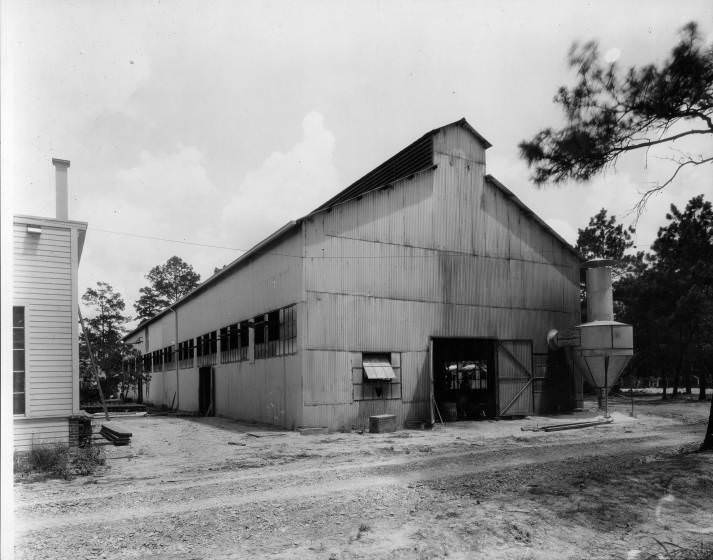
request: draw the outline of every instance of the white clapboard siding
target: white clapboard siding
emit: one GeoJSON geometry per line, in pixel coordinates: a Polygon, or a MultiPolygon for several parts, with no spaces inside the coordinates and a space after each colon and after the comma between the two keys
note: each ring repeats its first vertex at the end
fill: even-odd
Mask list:
{"type": "Polygon", "coordinates": [[[21,449],[42,442],[66,442],[68,437],[68,417],[73,411],[76,385],[77,335],[76,324],[76,268],[78,260],[76,241],[76,224],[54,220],[36,219],[42,231],[38,234],[27,233],[27,225],[34,222],[32,218],[16,217],[13,235],[13,305],[25,307],[25,416],[15,418],[15,449],[21,449]]]}
{"type": "Polygon", "coordinates": [[[14,449],[20,451],[27,450],[34,446],[45,444],[61,443],[67,444],[69,435],[69,424],[67,418],[48,418],[46,419],[16,419],[14,426],[14,449]]]}

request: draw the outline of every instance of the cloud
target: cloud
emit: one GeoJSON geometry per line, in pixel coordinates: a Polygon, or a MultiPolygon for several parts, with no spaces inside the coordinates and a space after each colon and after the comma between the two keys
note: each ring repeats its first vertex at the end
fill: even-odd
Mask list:
{"type": "Polygon", "coordinates": [[[151,267],[163,262],[172,255],[178,255],[191,264],[205,277],[211,273],[215,264],[235,257],[228,251],[219,256],[191,245],[182,245],[154,239],[138,238],[131,235],[141,235],[167,239],[209,243],[219,235],[213,217],[219,212],[222,197],[208,175],[204,154],[197,147],[180,145],[172,152],[161,154],[144,151],[140,153],[139,160],[134,166],[116,171],[110,183],[87,192],[77,200],[77,215],[87,216],[89,227],[80,273],[80,292],[98,280],[109,281],[125,298],[129,306],[138,295],[138,289],[146,284],[144,276],[151,267]]]}
{"type": "Polygon", "coordinates": [[[303,118],[301,138],[287,151],[270,153],[261,164],[245,174],[237,188],[216,185],[211,179],[205,154],[195,146],[180,145],[172,151],[161,153],[142,151],[135,165],[116,171],[107,186],[86,191],[76,202],[76,215],[87,216],[90,223],[80,274],[80,291],[100,280],[107,280],[124,296],[129,312],[140,287],[146,284],[144,276],[150,268],[177,254],[191,264],[205,279],[212,274],[215,266],[221,266],[235,259],[241,252],[196,246],[191,243],[247,249],[289,221],[305,215],[340,189],[334,161],[335,137],[325,126],[324,117],[318,112],[311,112],[303,118]],[[184,245],[159,240],[133,237],[125,233],[184,241],[184,245]],[[119,235],[100,230],[126,232],[119,235]]]}
{"type": "Polygon", "coordinates": [[[334,163],[335,137],[325,126],[323,114],[313,111],[306,115],[302,122],[302,137],[288,152],[272,152],[259,167],[247,173],[222,212],[222,228],[227,236],[225,240],[243,247],[252,245],[290,220],[301,217],[315,208],[339,190],[338,173],[334,163]]]}

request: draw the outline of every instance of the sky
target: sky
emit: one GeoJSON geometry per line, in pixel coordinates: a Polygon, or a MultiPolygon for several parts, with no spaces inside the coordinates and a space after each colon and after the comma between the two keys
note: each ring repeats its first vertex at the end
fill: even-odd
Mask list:
{"type": "MultiPolygon", "coordinates": [[[[516,145],[544,127],[562,124],[562,114],[552,100],[557,88],[574,80],[565,58],[573,41],[598,40],[602,54],[623,67],[664,61],[685,22],[698,21],[706,41],[713,41],[713,4],[710,0],[626,2],[466,1],[230,1],[32,0],[2,3],[2,185],[4,207],[13,213],[54,216],[54,157],[69,159],[70,218],[90,223],[78,278],[80,293],[100,280],[109,283],[124,296],[129,314],[150,269],[176,254],[194,266],[204,279],[287,222],[304,215],[429,130],[464,117],[494,146],[487,151],[487,172],[499,179],[572,244],[578,232],[602,206],[627,225],[634,220],[631,210],[641,191],[670,175],[669,147],[632,156],[588,183],[536,188],[516,145]]],[[[674,184],[652,200],[637,225],[636,247],[647,250],[671,203],[681,206],[698,193],[713,196],[711,166],[682,170],[674,184]]],[[[676,148],[701,152],[712,147],[709,140],[677,144],[676,148]]]]}

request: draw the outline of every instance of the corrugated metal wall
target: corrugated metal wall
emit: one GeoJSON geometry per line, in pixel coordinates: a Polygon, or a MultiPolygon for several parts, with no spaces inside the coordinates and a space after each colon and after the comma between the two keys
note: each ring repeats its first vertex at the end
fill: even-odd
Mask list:
{"type": "MultiPolygon", "coordinates": [[[[257,315],[296,303],[297,325],[297,348],[301,348],[303,295],[302,240],[300,231],[296,229],[295,233],[266,249],[264,254],[249,262],[178,308],[178,342],[202,335],[240,321],[251,319],[257,315]]],[[[215,413],[232,418],[258,421],[289,427],[301,424],[302,407],[301,390],[301,359],[296,355],[222,364],[218,355],[215,371],[215,413]]],[[[169,312],[132,338],[144,337],[143,353],[173,345],[175,338],[175,315],[169,312]]],[[[170,406],[176,389],[175,368],[168,371],[153,373],[147,400],[155,404],[170,406]]],[[[179,410],[198,411],[198,367],[179,370],[179,410]]]]}
{"type": "MultiPolygon", "coordinates": [[[[328,426],[335,429],[363,424],[370,413],[394,412],[401,423],[410,417],[424,418],[429,415],[430,383],[429,337],[463,337],[530,340],[536,352],[546,352],[545,333],[552,328],[564,329],[577,321],[579,313],[578,260],[538,223],[527,216],[500,188],[485,179],[485,154],[482,145],[461,126],[450,126],[432,136],[435,167],[309,217],[295,233],[259,257],[179,308],[180,341],[291,303],[298,303],[298,356],[216,366],[216,408],[219,414],[286,425],[328,426]],[[354,355],[378,351],[399,354],[401,399],[355,402],[352,375],[354,355]],[[284,255],[305,256],[304,260],[284,255]]],[[[149,326],[150,350],[166,347],[175,338],[172,314],[149,326]]],[[[181,392],[181,408],[197,406],[197,369],[184,370],[196,387],[181,392]],[[196,399],[183,402],[193,390],[196,399]]],[[[160,392],[171,398],[171,375],[166,373],[160,392]]],[[[152,382],[151,392],[158,388],[158,379],[152,382]]]]}
{"type": "Polygon", "coordinates": [[[362,199],[317,215],[306,225],[305,281],[308,321],[304,375],[305,420],[312,425],[327,425],[334,428],[354,424],[362,415],[361,409],[382,407],[402,419],[427,416],[429,396],[428,337],[474,337],[530,340],[536,351],[546,351],[545,333],[552,328],[562,329],[577,322],[579,310],[577,258],[519,208],[499,188],[484,180],[484,151],[478,142],[460,127],[451,127],[434,136],[436,170],[420,173],[389,188],[365,194],[362,199]],[[400,352],[403,358],[404,398],[400,401],[362,404],[351,401],[349,352],[400,352]]]}
{"type": "Polygon", "coordinates": [[[252,420],[293,429],[302,423],[301,377],[301,356],[293,355],[256,360],[254,363],[244,362],[215,365],[216,399],[216,414],[243,420],[252,420]]]}

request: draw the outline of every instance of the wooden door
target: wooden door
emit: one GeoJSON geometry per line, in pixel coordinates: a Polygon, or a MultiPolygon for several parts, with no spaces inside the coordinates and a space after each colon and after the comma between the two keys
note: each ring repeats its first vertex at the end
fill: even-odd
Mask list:
{"type": "Polygon", "coordinates": [[[532,340],[502,340],[497,342],[496,353],[498,384],[498,416],[520,416],[533,414],[533,387],[532,340]]]}
{"type": "Polygon", "coordinates": [[[214,407],[213,398],[212,375],[212,367],[208,366],[199,368],[199,411],[201,415],[212,415],[212,410],[214,407]]]}

